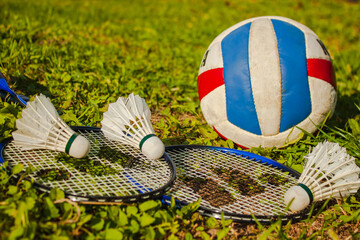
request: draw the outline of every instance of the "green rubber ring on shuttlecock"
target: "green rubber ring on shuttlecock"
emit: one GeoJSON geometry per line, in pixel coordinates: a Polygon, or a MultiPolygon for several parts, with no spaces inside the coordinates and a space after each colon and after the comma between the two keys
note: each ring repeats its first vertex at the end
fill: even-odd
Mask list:
{"type": "Polygon", "coordinates": [[[313,195],[310,189],[305,185],[301,183],[297,184],[297,185],[303,188],[307,193],[310,199],[310,203],[312,203],[313,199],[313,195]]]}
{"type": "Polygon", "coordinates": [[[155,136],[155,134],[150,134],[148,135],[147,135],[140,141],[139,146],[140,150],[141,150],[143,145],[145,141],[151,137],[155,136]]]}
{"type": "Polygon", "coordinates": [[[69,154],[69,153],[71,146],[75,139],[78,135],[74,133],[69,139],[66,145],[65,149],[65,153],[69,154]]]}

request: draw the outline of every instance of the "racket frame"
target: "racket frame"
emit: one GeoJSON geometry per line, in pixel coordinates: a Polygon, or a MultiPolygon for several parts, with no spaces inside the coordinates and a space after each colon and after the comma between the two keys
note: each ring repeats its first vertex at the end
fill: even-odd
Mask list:
{"type": "MultiPolygon", "coordinates": [[[[271,215],[267,216],[261,215],[256,215],[240,214],[229,212],[228,211],[211,209],[211,208],[200,205],[198,212],[202,215],[218,219],[222,219],[222,215],[225,219],[230,219],[237,222],[255,223],[257,221],[261,223],[268,224],[277,220],[281,217],[282,222],[286,222],[290,220],[298,221],[309,215],[310,206],[303,211],[288,215],[271,215]]],[[[288,173],[297,179],[300,177],[300,173],[274,160],[252,153],[240,150],[226,148],[224,147],[209,146],[199,145],[174,145],[170,146],[166,146],[165,151],[177,150],[186,149],[209,149],[219,151],[225,153],[234,154],[248,159],[249,160],[270,166],[272,167],[288,173]]],[[[176,204],[178,207],[182,207],[189,204],[189,203],[182,201],[178,199],[175,199],[176,204]]],[[[167,196],[163,196],[161,201],[165,204],[170,205],[171,197],[167,196]]],[[[171,194],[171,188],[170,191],[171,194]]]]}

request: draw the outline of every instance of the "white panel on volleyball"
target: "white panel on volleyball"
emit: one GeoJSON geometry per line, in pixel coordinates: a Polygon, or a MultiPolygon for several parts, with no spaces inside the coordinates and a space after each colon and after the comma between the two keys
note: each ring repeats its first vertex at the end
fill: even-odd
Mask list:
{"type": "Polygon", "coordinates": [[[217,130],[229,139],[232,139],[234,142],[241,143],[242,146],[249,148],[256,146],[269,147],[281,147],[292,142],[301,138],[302,136],[301,131],[295,127],[288,130],[284,132],[272,136],[268,136],[258,135],[251,133],[239,128],[231,123],[227,120],[220,122],[214,126],[217,130]]]}
{"type": "Polygon", "coordinates": [[[225,85],[223,85],[215,89],[204,97],[200,103],[203,114],[205,119],[210,126],[215,126],[221,122],[227,121],[226,105],[225,92],[225,85]]]}
{"type": "Polygon", "coordinates": [[[257,135],[246,131],[237,127],[231,123],[227,120],[220,122],[214,126],[216,129],[229,139],[231,139],[235,142],[241,142],[244,147],[250,148],[256,146],[260,146],[268,148],[275,147],[283,147],[302,138],[303,134],[300,128],[304,129],[307,125],[307,131],[312,132],[316,131],[316,127],[310,119],[317,119],[317,116],[314,114],[310,114],[310,117],[306,118],[304,121],[299,124],[299,128],[294,127],[287,130],[276,135],[270,136],[257,135]]]}
{"type": "MultiPolygon", "coordinates": [[[[336,91],[332,85],[320,79],[315,78],[313,77],[309,77],[309,84],[311,97],[312,107],[312,112],[315,113],[318,118],[323,119],[326,117],[330,109],[330,116],[334,113],[336,105],[337,97],[336,91]]],[[[322,120],[318,120],[317,122],[321,121],[322,120]]]]}
{"type": "Polygon", "coordinates": [[[280,130],[281,112],[281,74],[279,57],[278,53],[276,35],[271,20],[264,18],[253,21],[250,29],[249,44],[249,64],[252,90],[255,106],[262,135],[269,136],[278,134],[280,130]]]}
{"type": "Polygon", "coordinates": [[[209,47],[207,51],[206,51],[204,55],[203,60],[199,69],[199,71],[198,75],[199,75],[206,71],[217,68],[223,68],[223,60],[222,55],[221,44],[219,43],[209,47]],[[205,60],[205,65],[203,65],[203,63],[205,60]]]}
{"type": "Polygon", "coordinates": [[[307,34],[306,36],[305,34],[306,40],[306,53],[308,60],[310,57],[310,59],[314,58],[319,59],[331,60],[330,56],[325,53],[322,47],[319,47],[321,41],[318,38],[315,34],[307,34]]]}

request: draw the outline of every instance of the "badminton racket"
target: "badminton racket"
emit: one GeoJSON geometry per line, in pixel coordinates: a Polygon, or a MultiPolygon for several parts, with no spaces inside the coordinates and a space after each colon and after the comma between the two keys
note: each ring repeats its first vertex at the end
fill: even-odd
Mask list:
{"type": "Polygon", "coordinates": [[[177,205],[182,206],[193,202],[201,198],[200,206],[198,211],[203,215],[210,216],[220,219],[222,214],[226,219],[230,219],[241,222],[253,222],[255,217],[259,222],[266,223],[277,220],[280,215],[283,221],[287,221],[291,219],[298,220],[306,216],[309,211],[309,209],[296,213],[292,212],[286,208],[283,199],[284,194],[288,188],[296,184],[300,174],[290,168],[270,159],[254,154],[248,152],[225,148],[193,145],[185,145],[181,146],[166,146],[166,152],[174,162],[177,168],[177,179],[172,187],[163,198],[164,203],[170,204],[171,197],[175,197],[177,205]]]}
{"type": "MultiPolygon", "coordinates": [[[[21,164],[27,168],[31,168],[32,170],[28,177],[33,179],[35,187],[42,191],[47,192],[54,188],[61,189],[70,200],[79,202],[128,203],[142,201],[149,199],[161,197],[165,192],[169,190],[176,177],[176,171],[174,163],[169,156],[165,153],[163,157],[157,160],[151,160],[146,157],[136,148],[106,139],[99,128],[89,127],[72,127],[74,131],[88,139],[91,145],[91,149],[86,158],[80,159],[73,159],[66,154],[55,151],[47,150],[22,150],[18,147],[10,139],[0,144],[0,164],[7,161],[7,167],[9,170],[16,165],[21,164]]],[[[14,98],[19,99],[15,93],[11,94],[14,98]]],[[[6,89],[5,86],[0,89],[6,89]]]]}

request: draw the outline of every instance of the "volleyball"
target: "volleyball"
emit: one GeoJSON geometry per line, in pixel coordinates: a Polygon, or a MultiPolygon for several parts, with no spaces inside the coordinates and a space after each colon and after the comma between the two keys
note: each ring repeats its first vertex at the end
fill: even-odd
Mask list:
{"type": "Polygon", "coordinates": [[[207,123],[223,138],[232,140],[238,145],[248,148],[261,146],[267,148],[285,146],[302,138],[304,131],[314,133],[322,122],[334,113],[337,98],[335,76],[330,55],[323,43],[313,31],[304,25],[285,17],[269,16],[250,18],[227,29],[214,39],[206,51],[201,62],[197,82],[201,109],[207,123]]]}

